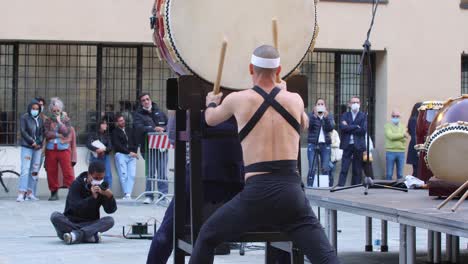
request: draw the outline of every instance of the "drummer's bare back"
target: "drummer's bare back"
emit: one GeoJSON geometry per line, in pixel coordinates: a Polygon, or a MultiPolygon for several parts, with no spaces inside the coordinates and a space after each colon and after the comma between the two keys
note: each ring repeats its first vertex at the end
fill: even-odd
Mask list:
{"type": "MultiPolygon", "coordinates": [[[[245,165],[264,161],[281,160],[296,160],[298,156],[298,152],[300,135],[295,130],[278,112],[270,106],[262,117],[245,139],[241,142],[243,150],[243,156],[245,165]]],[[[243,128],[263,102],[264,100],[261,96],[251,89],[239,92],[231,93],[225,98],[220,106],[213,110],[212,115],[206,115],[208,124],[215,125],[234,115],[238,123],[239,131],[243,128]]],[[[298,94],[283,90],[274,98],[301,124],[301,116],[304,115],[304,104],[302,99],[298,94]]],[[[247,178],[260,173],[250,173],[245,176],[247,178]]],[[[270,89],[265,91],[269,93],[270,89]]]]}

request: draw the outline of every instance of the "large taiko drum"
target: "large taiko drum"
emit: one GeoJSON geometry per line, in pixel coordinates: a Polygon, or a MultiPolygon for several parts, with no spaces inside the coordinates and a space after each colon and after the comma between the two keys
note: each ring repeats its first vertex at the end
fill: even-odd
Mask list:
{"type": "Polygon", "coordinates": [[[221,46],[224,38],[228,40],[228,45],[225,59],[221,86],[230,89],[244,89],[251,88],[252,82],[247,68],[253,50],[263,44],[273,45],[272,19],[276,18],[278,22],[279,42],[279,48],[281,56],[282,78],[286,78],[293,73],[306,55],[312,43],[316,27],[316,11],[315,0],[290,0],[286,1],[254,0],[156,0],[154,5],[155,25],[153,40],[158,49],[160,57],[166,61],[174,71],[180,75],[193,74],[211,83],[215,82],[218,66],[221,46]]]}
{"type": "MultiPolygon", "coordinates": [[[[416,129],[416,148],[419,150],[423,150],[426,139],[428,135],[429,128],[431,124],[438,112],[443,106],[443,101],[424,101],[418,109],[418,115],[416,129]]],[[[433,175],[431,171],[427,166],[425,160],[426,153],[423,151],[419,151],[418,170],[417,177],[426,182],[430,179],[433,175]]]]}
{"type": "Polygon", "coordinates": [[[449,99],[438,112],[429,128],[428,135],[424,147],[427,153],[425,159],[428,166],[437,178],[451,182],[458,183],[463,183],[468,180],[468,174],[466,168],[468,153],[468,95],[464,95],[456,99],[449,99]]]}

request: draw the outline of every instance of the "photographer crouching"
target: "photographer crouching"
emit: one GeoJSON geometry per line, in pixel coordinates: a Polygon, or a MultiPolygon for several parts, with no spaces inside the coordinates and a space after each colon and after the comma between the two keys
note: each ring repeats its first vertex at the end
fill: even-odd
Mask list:
{"type": "Polygon", "coordinates": [[[58,237],[67,244],[74,244],[83,242],[88,243],[99,243],[101,239],[100,233],[108,230],[114,226],[114,219],[109,216],[100,218],[100,207],[102,206],[105,212],[109,214],[114,213],[117,209],[116,202],[111,191],[108,187],[107,183],[103,181],[105,174],[105,166],[103,162],[95,161],[90,164],[87,172],[81,173],[74,181],[70,187],[66,202],[64,213],[54,212],[51,216],[51,221],[57,232],[58,237]]]}

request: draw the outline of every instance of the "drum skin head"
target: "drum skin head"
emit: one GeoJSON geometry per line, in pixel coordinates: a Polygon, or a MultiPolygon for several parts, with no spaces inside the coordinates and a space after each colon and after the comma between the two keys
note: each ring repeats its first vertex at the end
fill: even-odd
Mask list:
{"type": "Polygon", "coordinates": [[[431,169],[436,177],[447,181],[454,182],[463,183],[468,180],[467,164],[468,150],[468,135],[467,131],[454,131],[442,135],[433,141],[429,147],[427,156],[429,165],[431,169]]]}
{"type": "Polygon", "coordinates": [[[252,80],[248,68],[253,50],[257,47],[264,44],[273,45],[272,21],[275,17],[278,21],[279,48],[281,59],[282,71],[281,76],[284,78],[291,74],[300,63],[309,50],[312,41],[315,28],[315,11],[314,0],[293,0],[283,1],[261,0],[167,0],[166,17],[167,36],[179,60],[194,74],[211,83],[216,79],[222,42],[225,37],[228,43],[227,50],[221,82],[221,86],[230,89],[246,89],[252,87],[252,80]]]}
{"type": "Polygon", "coordinates": [[[454,182],[463,183],[468,180],[468,175],[466,167],[468,154],[468,96],[461,97],[447,100],[440,109],[428,129],[428,136],[425,145],[427,152],[426,160],[428,165],[436,177],[447,181],[454,182]]]}

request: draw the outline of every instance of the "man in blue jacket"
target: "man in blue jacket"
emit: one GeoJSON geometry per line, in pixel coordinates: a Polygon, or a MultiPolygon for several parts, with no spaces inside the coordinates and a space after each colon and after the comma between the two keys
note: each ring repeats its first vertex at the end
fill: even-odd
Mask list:
{"type": "Polygon", "coordinates": [[[352,177],[351,184],[353,185],[362,183],[361,175],[362,177],[362,164],[363,154],[366,149],[365,138],[367,130],[367,118],[366,114],[360,111],[360,99],[356,96],[352,96],[349,102],[350,112],[343,113],[340,120],[341,140],[340,148],[343,149],[342,166],[338,184],[340,186],[344,186],[346,182],[348,171],[351,164],[352,164],[352,177]]]}
{"type": "MultiPolygon", "coordinates": [[[[139,100],[141,105],[139,109],[135,112],[134,117],[133,125],[139,136],[140,151],[143,157],[146,161],[147,155],[146,139],[149,132],[157,132],[161,133],[166,131],[167,117],[150,98],[149,94],[144,93],[139,96],[139,100]]],[[[167,180],[167,168],[168,158],[167,151],[159,152],[161,151],[156,151],[156,158],[158,162],[153,161],[152,165],[156,164],[155,168],[148,171],[157,171],[158,175],[157,178],[167,180]]],[[[168,190],[168,186],[167,182],[157,182],[158,191],[167,195],[168,190]]],[[[147,178],[145,191],[149,192],[154,191],[152,188],[152,181],[148,179],[155,178],[155,175],[146,175],[147,178]]],[[[144,202],[146,204],[152,203],[153,199],[153,193],[148,193],[144,202]]]]}

